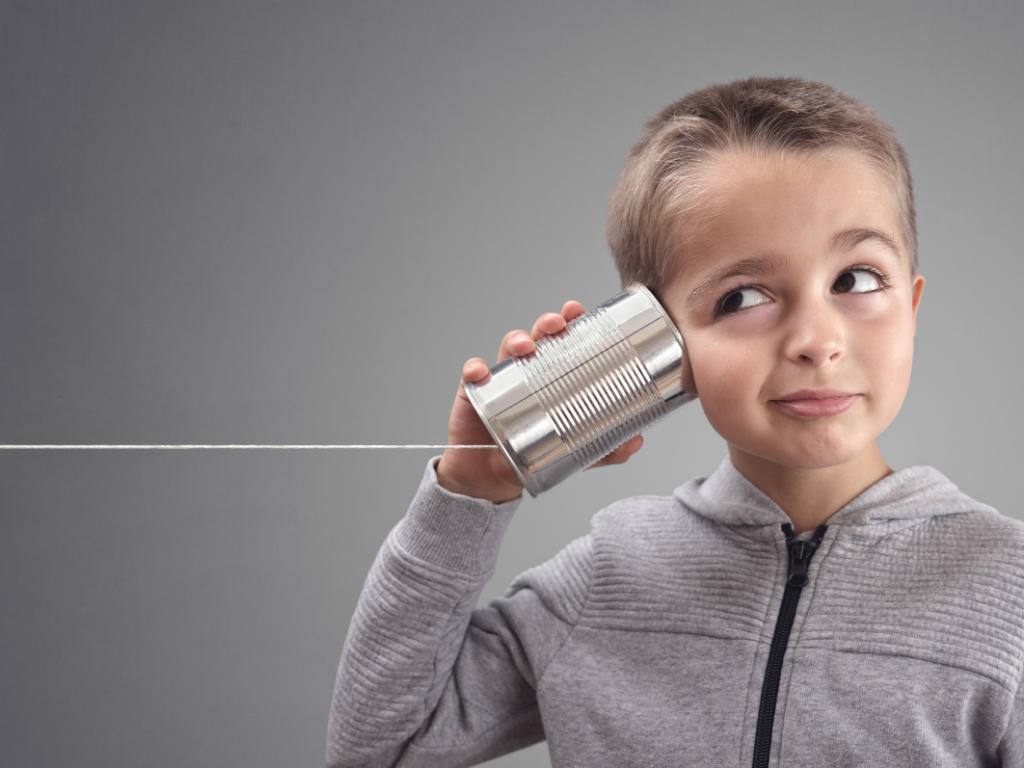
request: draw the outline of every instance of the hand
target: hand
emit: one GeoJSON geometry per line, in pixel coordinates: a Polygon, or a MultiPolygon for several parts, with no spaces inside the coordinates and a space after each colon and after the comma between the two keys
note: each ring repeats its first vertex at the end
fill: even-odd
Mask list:
{"type": "MultiPolygon", "coordinates": [[[[523,486],[501,452],[496,450],[446,449],[436,469],[439,484],[450,491],[499,503],[516,498],[521,494],[523,486]]],[[[460,383],[449,419],[448,445],[475,445],[494,444],[493,440],[464,391],[464,383],[485,384],[492,378],[487,364],[482,358],[472,358],[464,364],[460,383]]],[[[497,363],[514,355],[521,357],[531,353],[541,338],[559,333],[566,327],[567,322],[583,314],[585,310],[578,301],[565,302],[561,314],[547,313],[538,318],[530,333],[518,330],[507,333],[499,346],[497,363]]],[[[642,446],[643,437],[638,435],[617,448],[592,467],[625,463],[642,446]]]]}

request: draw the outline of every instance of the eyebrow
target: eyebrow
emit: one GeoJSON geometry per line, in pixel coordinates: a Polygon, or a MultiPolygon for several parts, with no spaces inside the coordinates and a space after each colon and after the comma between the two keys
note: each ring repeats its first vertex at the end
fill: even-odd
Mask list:
{"type": "Polygon", "coordinates": [[[727,279],[737,276],[759,276],[781,270],[784,266],[785,260],[777,256],[769,254],[769,255],[744,259],[725,266],[716,270],[703,279],[691,292],[691,297],[695,297],[705,295],[711,292],[715,285],[727,279]]]}
{"type": "Polygon", "coordinates": [[[899,260],[901,255],[898,243],[892,236],[872,229],[862,228],[845,231],[838,234],[833,238],[832,251],[850,251],[863,242],[869,240],[879,240],[899,260]]]}
{"type": "MultiPolygon", "coordinates": [[[[785,266],[785,259],[772,254],[743,259],[716,270],[703,279],[691,292],[690,296],[693,298],[711,293],[718,283],[736,276],[749,276],[756,277],[780,270],[785,266]]],[[[859,244],[868,240],[877,240],[889,250],[896,259],[902,258],[897,241],[891,236],[876,230],[862,228],[841,232],[834,237],[831,246],[832,252],[847,252],[853,250],[859,244]]]]}

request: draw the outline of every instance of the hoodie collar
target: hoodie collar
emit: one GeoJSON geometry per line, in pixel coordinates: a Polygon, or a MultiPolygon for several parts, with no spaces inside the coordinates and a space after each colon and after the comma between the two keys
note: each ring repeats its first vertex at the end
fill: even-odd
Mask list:
{"type": "MultiPolygon", "coordinates": [[[[874,484],[826,520],[826,524],[863,524],[884,520],[922,518],[968,512],[999,514],[996,510],[963,494],[954,484],[934,468],[916,466],[897,471],[874,484]]],[[[727,456],[717,470],[707,478],[696,478],[677,488],[673,494],[675,498],[698,514],[722,524],[764,526],[789,522],[789,518],[779,506],[741,474],[727,456]]]]}

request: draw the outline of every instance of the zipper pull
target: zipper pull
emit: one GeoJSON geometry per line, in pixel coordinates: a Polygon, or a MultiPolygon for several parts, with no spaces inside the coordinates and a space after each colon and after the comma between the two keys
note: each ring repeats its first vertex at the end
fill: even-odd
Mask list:
{"type": "Polygon", "coordinates": [[[782,524],[782,529],[786,537],[789,556],[789,570],[787,580],[787,585],[795,587],[802,587],[808,583],[807,573],[810,561],[822,539],[827,528],[825,524],[819,525],[810,541],[795,540],[795,534],[790,523],[782,524]]]}

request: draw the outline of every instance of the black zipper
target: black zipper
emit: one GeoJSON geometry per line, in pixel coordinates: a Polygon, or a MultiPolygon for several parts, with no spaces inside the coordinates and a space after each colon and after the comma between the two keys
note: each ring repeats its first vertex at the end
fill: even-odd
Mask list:
{"type": "Polygon", "coordinates": [[[768,768],[775,711],[783,659],[801,591],[808,582],[807,573],[810,561],[828,527],[821,524],[810,541],[796,540],[791,523],[785,523],[781,526],[785,535],[789,556],[789,567],[786,584],[778,618],[771,643],[762,690],[753,755],[753,768],[768,768]]]}

